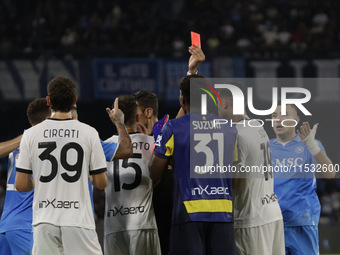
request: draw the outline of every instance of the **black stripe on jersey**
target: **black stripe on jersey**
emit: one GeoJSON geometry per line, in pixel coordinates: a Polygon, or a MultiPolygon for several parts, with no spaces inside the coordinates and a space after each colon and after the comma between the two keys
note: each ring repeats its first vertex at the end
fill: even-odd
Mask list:
{"type": "Polygon", "coordinates": [[[168,159],[171,157],[167,156],[166,156],[155,151],[152,153],[156,156],[160,157],[161,158],[168,159]]]}
{"type": "Polygon", "coordinates": [[[32,170],[29,170],[20,168],[16,168],[16,171],[19,172],[25,173],[28,174],[32,174],[33,173],[32,170]]]}
{"type": "Polygon", "coordinates": [[[71,118],[62,119],[52,118],[48,118],[48,120],[62,121],[70,120],[74,120],[71,118]]]}
{"type": "Polygon", "coordinates": [[[107,168],[100,168],[102,169],[92,170],[90,171],[90,175],[93,175],[102,173],[107,171],[107,168]]]}

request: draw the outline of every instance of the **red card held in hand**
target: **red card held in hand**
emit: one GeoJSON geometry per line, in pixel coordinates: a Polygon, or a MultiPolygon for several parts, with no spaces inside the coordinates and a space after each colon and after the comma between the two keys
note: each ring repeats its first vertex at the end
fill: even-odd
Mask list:
{"type": "Polygon", "coordinates": [[[200,34],[196,33],[191,31],[191,40],[192,46],[195,46],[195,43],[200,49],[201,47],[200,34]]]}

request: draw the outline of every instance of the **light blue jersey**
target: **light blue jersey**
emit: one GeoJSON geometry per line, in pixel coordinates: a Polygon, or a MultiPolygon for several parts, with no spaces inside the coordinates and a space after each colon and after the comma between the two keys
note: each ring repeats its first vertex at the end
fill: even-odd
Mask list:
{"type": "MultiPolygon", "coordinates": [[[[101,144],[104,151],[105,157],[106,157],[106,161],[108,162],[112,161],[116,152],[118,148],[119,143],[109,142],[105,142],[100,139],[101,144]]],[[[93,186],[90,180],[89,181],[89,190],[90,194],[91,202],[93,213],[95,213],[94,210],[93,192],[93,186]]]]}
{"type": "Polygon", "coordinates": [[[118,148],[118,143],[110,142],[105,142],[101,140],[100,141],[103,148],[106,159],[107,163],[108,162],[112,161],[115,154],[118,148]]]}
{"type": "MultiPolygon", "coordinates": [[[[299,136],[297,135],[295,138],[284,145],[275,139],[270,140],[270,144],[272,164],[274,168],[274,192],[276,193],[282,212],[285,227],[296,226],[309,226],[307,225],[317,226],[319,221],[321,206],[316,191],[316,181],[314,173],[307,170],[311,169],[311,164],[317,165],[314,158],[299,136]],[[289,173],[281,172],[277,169],[285,170],[289,170],[289,173]]],[[[318,141],[320,148],[324,151],[322,144],[318,141]]]]}
{"type": "MultiPolygon", "coordinates": [[[[16,160],[18,156],[19,150],[18,148],[9,155],[8,166],[8,172],[7,187],[4,207],[0,222],[0,234],[6,233],[6,235],[1,235],[0,243],[1,247],[0,251],[5,254],[30,254],[32,248],[33,236],[32,215],[33,191],[19,193],[15,188],[16,166],[16,160]],[[5,244],[7,248],[3,251],[5,244]],[[15,235],[15,239],[11,237],[15,235]]],[[[118,147],[118,143],[109,143],[101,141],[101,142],[105,155],[107,161],[111,161],[116,153],[118,147]]],[[[92,183],[89,180],[89,190],[91,198],[92,208],[94,208],[93,201],[92,183]]]]}
{"type": "Polygon", "coordinates": [[[0,225],[0,233],[4,233],[8,231],[15,230],[27,230],[32,231],[32,209],[33,195],[33,191],[20,193],[15,188],[16,166],[15,162],[19,152],[18,148],[9,155],[8,166],[8,170],[7,185],[6,194],[3,212],[1,216],[0,225]]]}
{"type": "Polygon", "coordinates": [[[15,188],[16,166],[16,160],[20,151],[18,148],[9,155],[7,179],[7,186],[4,207],[0,222],[0,250],[1,254],[14,255],[26,255],[31,253],[33,242],[32,210],[33,196],[33,191],[20,193],[15,188]]]}

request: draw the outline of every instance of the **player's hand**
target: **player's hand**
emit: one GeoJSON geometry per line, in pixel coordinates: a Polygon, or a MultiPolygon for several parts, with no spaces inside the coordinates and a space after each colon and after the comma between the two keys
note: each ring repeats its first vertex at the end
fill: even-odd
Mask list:
{"type": "Polygon", "coordinates": [[[314,125],[312,129],[310,127],[309,122],[303,122],[300,128],[300,131],[298,128],[297,132],[299,135],[304,144],[306,145],[311,152],[313,156],[317,154],[321,150],[319,146],[317,141],[315,139],[316,134],[317,130],[319,124],[318,123],[314,125]]]}
{"type": "Polygon", "coordinates": [[[309,138],[315,139],[316,131],[317,131],[318,123],[314,125],[312,130],[311,130],[309,122],[303,122],[300,128],[300,131],[298,128],[297,132],[302,140],[308,139],[306,138],[309,136],[311,137],[309,138]]]}
{"type": "Polygon", "coordinates": [[[155,123],[153,126],[153,134],[155,142],[157,141],[157,138],[162,128],[166,123],[169,119],[169,115],[167,113],[162,119],[156,122],[155,123]]]}
{"type": "Polygon", "coordinates": [[[147,129],[143,124],[138,122],[137,125],[137,130],[138,132],[143,134],[148,135],[147,129]]]}
{"type": "Polygon", "coordinates": [[[195,74],[197,71],[198,66],[204,61],[205,61],[205,56],[201,48],[199,48],[195,43],[195,46],[191,46],[189,47],[189,51],[191,55],[189,59],[189,63],[188,65],[189,71],[191,74],[195,74]]]}
{"type": "Polygon", "coordinates": [[[114,102],[114,109],[106,108],[106,110],[111,120],[115,125],[119,124],[123,124],[124,122],[124,116],[123,112],[119,109],[118,104],[118,98],[116,98],[114,102]]]}

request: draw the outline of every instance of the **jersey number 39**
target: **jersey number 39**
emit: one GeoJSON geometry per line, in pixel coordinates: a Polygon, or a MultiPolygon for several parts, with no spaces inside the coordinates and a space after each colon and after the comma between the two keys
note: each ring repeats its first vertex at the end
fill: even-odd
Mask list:
{"type": "MultiPolygon", "coordinates": [[[[72,175],[70,175],[66,172],[61,174],[61,177],[67,182],[72,183],[78,181],[81,175],[82,169],[82,165],[84,156],[84,152],[82,147],[77,143],[71,142],[64,145],[61,150],[60,155],[60,163],[63,168],[69,172],[76,172],[72,175]],[[67,162],[67,154],[70,149],[74,149],[77,153],[76,162],[72,165],[67,162]]],[[[46,148],[39,156],[42,161],[46,160],[50,161],[51,165],[51,170],[50,174],[45,176],[41,175],[39,180],[42,182],[49,182],[53,180],[56,176],[58,172],[58,159],[50,153],[57,148],[56,142],[41,142],[38,144],[38,148],[46,148]]]]}

